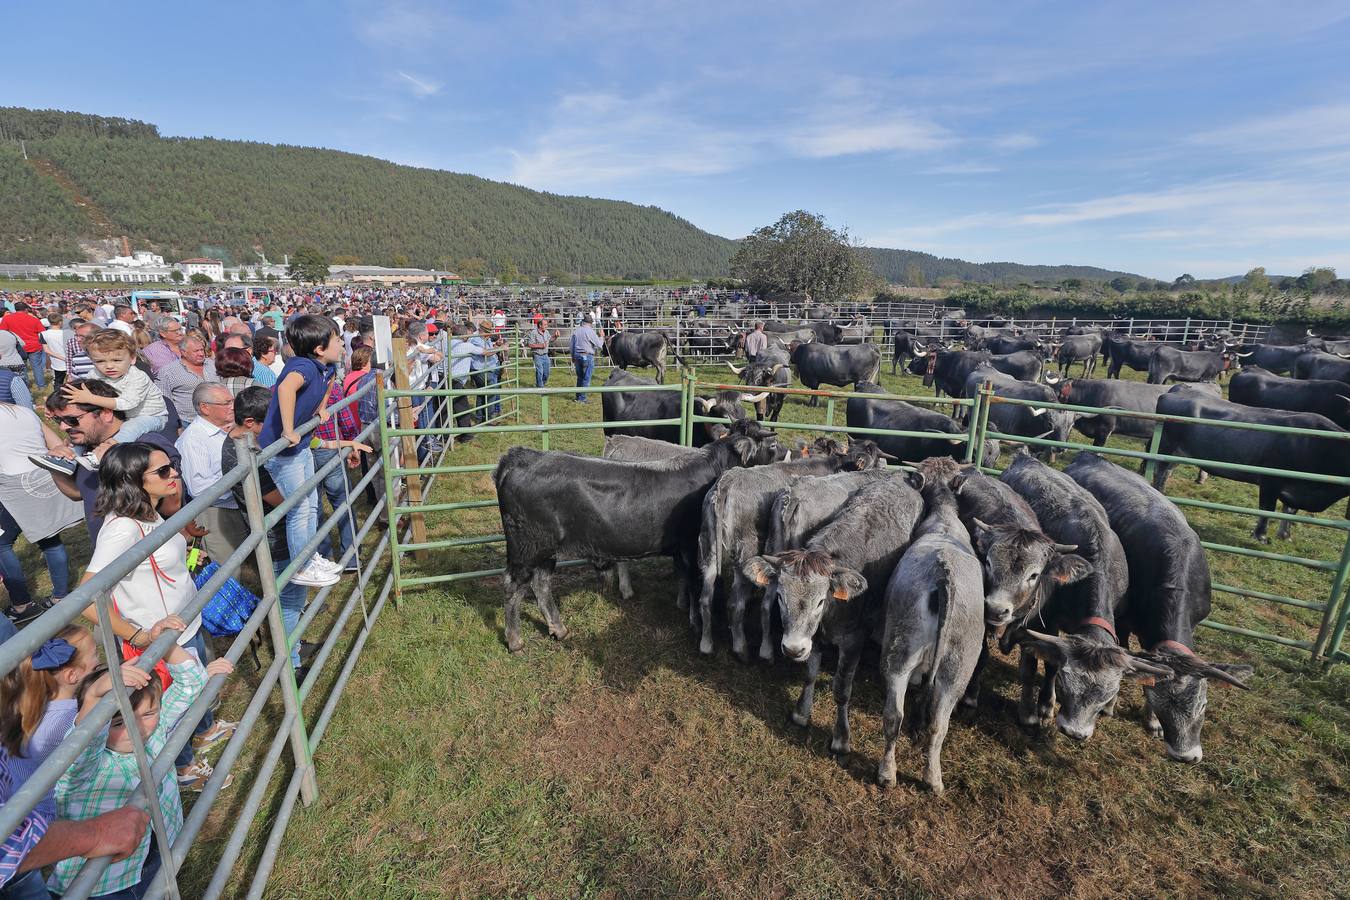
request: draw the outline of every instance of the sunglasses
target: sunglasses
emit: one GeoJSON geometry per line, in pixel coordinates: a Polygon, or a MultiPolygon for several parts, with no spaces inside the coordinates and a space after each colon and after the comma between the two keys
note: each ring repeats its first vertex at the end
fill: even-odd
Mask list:
{"type": "Polygon", "coordinates": [[[147,470],[147,474],[154,474],[162,480],[168,479],[175,471],[173,464],[166,464],[155,468],[147,470]]]}
{"type": "Polygon", "coordinates": [[[83,416],[88,415],[89,411],[82,411],[76,415],[64,415],[54,416],[54,421],[67,427],[78,427],[83,416]]]}

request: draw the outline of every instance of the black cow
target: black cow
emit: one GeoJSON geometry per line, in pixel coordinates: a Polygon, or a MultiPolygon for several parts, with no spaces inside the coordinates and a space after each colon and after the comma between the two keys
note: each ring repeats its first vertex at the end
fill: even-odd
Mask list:
{"type": "Polygon", "coordinates": [[[727,436],[704,447],[699,453],[656,462],[624,462],[516,446],[507,450],[493,472],[506,546],[505,640],[512,653],[523,649],[518,611],[525,592],[532,589],[553,638],[564,639],[568,632],[550,592],[552,573],[559,559],[582,558],[604,567],[613,561],[659,556],[672,556],[685,603],[696,564],[692,535],[696,535],[704,495],[718,476],[729,468],[767,463],[785,456],[772,431],[753,438],[748,431],[758,425],[741,422],[727,436]]]}
{"type": "MultiPolygon", "coordinates": [[[[964,457],[966,429],[945,414],[897,400],[872,398],[859,395],[885,393],[884,389],[875,383],[861,382],[856,389],[857,395],[848,398],[846,408],[846,423],[849,427],[932,433],[933,437],[918,437],[886,434],[865,436],[876,441],[883,451],[902,460],[922,460],[933,456],[964,457]]],[[[986,441],[982,465],[993,465],[999,453],[997,441],[986,441]]]]}
{"type": "MultiPolygon", "coordinates": [[[[1076,379],[1053,382],[1059,402],[1071,405],[1149,413],[1155,412],[1158,398],[1166,393],[1179,390],[1200,390],[1212,392],[1215,397],[1220,395],[1219,386],[1211,384],[1155,385],[1135,381],[1119,380],[1076,379]]],[[[1113,433],[1149,441],[1154,430],[1154,419],[1104,414],[1093,415],[1078,413],[1075,422],[1075,428],[1092,439],[1095,446],[1104,446],[1113,433]]]]}
{"type": "Polygon", "coordinates": [[[1147,383],[1161,385],[1172,379],[1185,382],[1203,382],[1216,381],[1222,373],[1230,368],[1234,360],[1245,355],[1232,348],[1221,350],[1181,350],[1164,344],[1156,350],[1150,361],[1147,383]]]}
{"type": "MultiPolygon", "coordinates": [[[[1350,448],[1343,440],[1180,422],[1164,423],[1159,453],[1296,472],[1318,473],[1343,477],[1350,477],[1350,448]]],[[[1189,390],[1160,396],[1157,406],[1157,413],[1223,421],[1264,424],[1347,433],[1332,421],[1315,413],[1296,413],[1245,406],[1189,390]]],[[[1298,510],[1321,512],[1350,492],[1346,487],[1277,475],[1266,475],[1221,468],[1206,468],[1202,461],[1200,471],[1259,486],[1259,509],[1274,512],[1277,499],[1285,504],[1285,511],[1298,510]]],[[[1175,464],[1158,463],[1153,486],[1162,491],[1175,464]]],[[[1252,537],[1266,543],[1267,517],[1260,517],[1252,537]]],[[[1278,534],[1281,539],[1289,537],[1289,521],[1283,520],[1278,534]]]]}
{"type": "Polygon", "coordinates": [[[1162,345],[1156,341],[1134,340],[1120,334],[1107,334],[1102,349],[1108,364],[1107,379],[1119,379],[1122,367],[1127,366],[1136,371],[1147,372],[1154,352],[1162,345]]]}
{"type": "Polygon", "coordinates": [[[1293,377],[1310,380],[1333,380],[1350,384],[1350,360],[1338,355],[1314,351],[1296,357],[1293,369],[1293,377]]]}
{"type": "Polygon", "coordinates": [[[1069,333],[1066,328],[1066,335],[1054,350],[1054,358],[1064,374],[1068,376],[1072,364],[1080,361],[1083,365],[1083,377],[1090,377],[1095,368],[1098,354],[1102,346],[1102,337],[1100,331],[1085,333],[1069,333]]]}
{"type": "Polygon", "coordinates": [[[986,339],[982,348],[987,350],[996,355],[1002,355],[1041,350],[1043,345],[1039,338],[1031,335],[1012,336],[1004,334],[998,334],[986,339]]]}
{"type": "MultiPolygon", "coordinates": [[[[747,579],[763,588],[773,584],[783,624],[782,650],[790,660],[806,663],[803,690],[791,717],[799,726],[809,724],[824,645],[833,644],[839,652],[833,687],[838,713],[830,750],[838,754],[850,753],[851,741],[848,712],[852,683],[863,649],[880,620],[881,603],[888,580],[923,513],[923,499],[900,478],[890,478],[862,486],[833,517],[811,533],[802,546],[751,558],[742,568],[747,579]]],[[[810,507],[810,479],[801,479],[785,491],[796,499],[776,508],[810,507]]]]}
{"type": "MultiPolygon", "coordinates": [[[[629,366],[656,368],[656,383],[664,383],[666,349],[672,342],[664,332],[656,331],[639,332],[635,331],[622,331],[610,335],[606,342],[607,351],[616,367],[625,371],[629,366]]],[[[684,366],[684,362],[678,354],[674,354],[677,363],[684,366]]]]}
{"type": "MultiPolygon", "coordinates": [[[[876,383],[880,368],[880,352],[874,344],[831,346],[815,342],[802,344],[795,342],[789,346],[789,356],[798,378],[807,389],[816,390],[822,384],[842,387],[856,384],[862,381],[876,383]]],[[[808,405],[817,406],[820,399],[814,395],[808,405]]]]}
{"type": "MultiPolygon", "coordinates": [[[[786,352],[774,347],[770,347],[758,355],[755,360],[740,368],[728,362],[728,366],[748,387],[770,387],[789,388],[792,383],[790,360],[786,352]]],[[[768,398],[757,403],[757,416],[777,423],[787,395],[775,392],[765,392],[768,398]]]]}
{"type": "Polygon", "coordinates": [[[923,376],[924,387],[932,386],[937,397],[944,393],[953,397],[961,397],[969,374],[981,365],[990,363],[992,355],[986,351],[961,351],[930,347],[916,354],[909,367],[910,373],[923,376]]]}
{"type": "Polygon", "coordinates": [[[1234,376],[1229,385],[1229,401],[1243,405],[1296,412],[1309,412],[1324,416],[1343,428],[1350,428],[1350,386],[1346,382],[1326,380],[1305,380],[1282,377],[1259,367],[1249,366],[1234,376]]]}
{"type": "Polygon", "coordinates": [[[1295,361],[1301,356],[1309,352],[1309,345],[1289,346],[1257,344],[1253,345],[1243,345],[1237,349],[1246,354],[1241,365],[1257,367],[1276,374],[1286,374],[1292,371],[1295,361]]]}
{"type": "MultiPolygon", "coordinates": [[[[1067,441],[1076,416],[1069,411],[1017,404],[993,403],[990,408],[988,422],[997,433],[1026,437],[1046,437],[1058,441],[1067,441]]],[[[972,399],[986,382],[992,385],[995,396],[1052,404],[1058,402],[1055,391],[1048,386],[1011,377],[989,366],[980,366],[968,378],[962,395],[972,399]]]]}
{"type": "Polygon", "coordinates": [[[1143,479],[1094,453],[1081,453],[1064,472],[1100,502],[1125,551],[1129,573],[1126,603],[1116,622],[1120,645],[1127,648],[1131,633],[1137,636],[1151,661],[1176,673],[1143,684],[1146,699],[1145,728],[1164,740],[1168,756],[1180,762],[1197,762],[1203,757],[1200,739],[1207,699],[1207,678],[1245,688],[1242,679],[1253,673],[1251,666],[1209,663],[1194,654],[1194,629],[1209,613],[1211,605],[1211,579],[1206,555],[1199,538],[1179,509],[1143,479]]]}
{"type": "MultiPolygon", "coordinates": [[[[681,415],[681,400],[679,392],[673,390],[656,392],[606,392],[601,394],[602,419],[605,423],[669,419],[679,419],[681,415]]],[[[714,398],[697,397],[698,413],[705,416],[720,415],[729,421],[748,418],[741,402],[756,402],[762,398],[733,391],[723,391],[714,398]]],[[[604,426],[604,435],[627,434],[675,443],[680,443],[680,429],[677,425],[604,426]]],[[[624,385],[633,386],[656,384],[652,380],[615,368],[605,382],[606,386],[624,385]]],[[[723,433],[724,427],[705,422],[704,427],[694,429],[694,446],[703,446],[723,433]]]]}
{"type": "Polygon", "coordinates": [[[1034,510],[1047,536],[1073,546],[1092,569],[1083,579],[1058,587],[1044,603],[1036,620],[1045,624],[1048,634],[1026,630],[1020,663],[1022,690],[1018,716],[1023,725],[1033,725],[1053,712],[1057,690],[1061,707],[1055,722],[1062,733],[1076,740],[1087,740],[1093,733],[1097,716],[1113,709],[1123,675],[1172,674],[1129,655],[1118,644],[1115,627],[1116,613],[1122,606],[1128,583],[1128,567],[1122,546],[1099,502],[1071,479],[1020,450],[1000,478],[1016,490],[1034,510]],[[1045,665],[1045,675],[1035,707],[1032,700],[1038,657],[1045,665]],[[1062,640],[1056,637],[1061,630],[1068,636],[1062,640]]]}
{"type": "Polygon", "coordinates": [[[1041,380],[1044,368],[1044,356],[1036,350],[1025,350],[1007,354],[992,353],[987,361],[989,366],[1017,380],[1029,382],[1037,382],[1041,380]]]}
{"type": "Polygon", "coordinates": [[[808,321],[800,325],[773,321],[765,323],[765,332],[781,335],[785,344],[794,340],[810,340],[829,345],[838,345],[842,339],[844,331],[838,326],[826,321],[808,321]],[[803,332],[810,332],[809,337],[805,336],[803,332]]]}

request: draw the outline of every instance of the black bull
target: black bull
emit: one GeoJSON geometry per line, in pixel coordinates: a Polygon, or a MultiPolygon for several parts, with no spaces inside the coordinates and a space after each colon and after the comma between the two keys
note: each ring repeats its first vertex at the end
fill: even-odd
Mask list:
{"type": "MultiPolygon", "coordinates": [[[[661,332],[648,332],[626,331],[616,333],[610,336],[606,343],[607,350],[615,366],[626,370],[629,366],[648,367],[655,368],[657,373],[657,383],[664,383],[666,351],[671,342],[667,335],[661,332]]],[[[678,364],[685,365],[678,354],[674,354],[678,364]]]]}

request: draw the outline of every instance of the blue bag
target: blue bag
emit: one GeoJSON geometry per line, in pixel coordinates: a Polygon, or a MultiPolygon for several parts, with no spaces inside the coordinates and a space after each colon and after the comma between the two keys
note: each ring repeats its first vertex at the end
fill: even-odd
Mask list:
{"type": "MultiPolygon", "coordinates": [[[[203,625],[210,634],[216,637],[228,637],[239,633],[255,610],[260,600],[236,579],[231,576],[207,603],[201,613],[203,625]]],[[[211,561],[192,574],[194,583],[199,590],[219,568],[219,563],[211,561]]]]}

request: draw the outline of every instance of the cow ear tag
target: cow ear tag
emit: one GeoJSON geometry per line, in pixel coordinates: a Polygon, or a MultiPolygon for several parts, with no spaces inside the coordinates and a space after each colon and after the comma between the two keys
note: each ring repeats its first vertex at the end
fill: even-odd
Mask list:
{"type": "Polygon", "coordinates": [[[846,602],[851,598],[846,587],[838,587],[833,590],[832,597],[835,599],[842,602],[846,602]]]}

